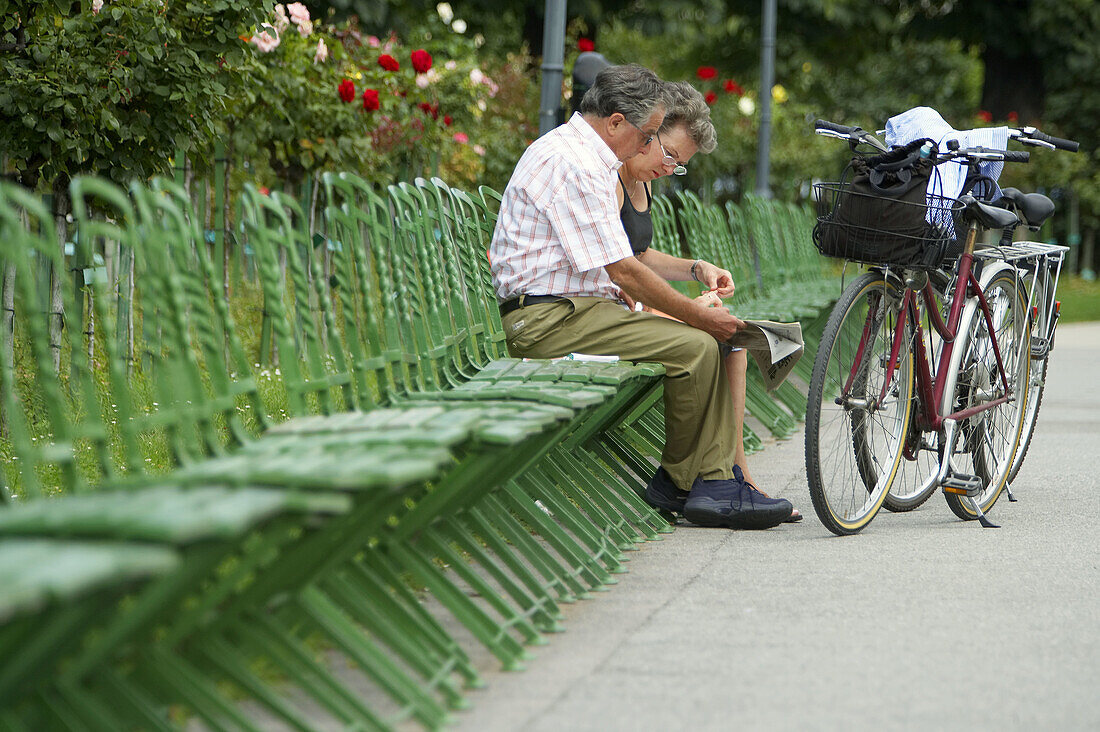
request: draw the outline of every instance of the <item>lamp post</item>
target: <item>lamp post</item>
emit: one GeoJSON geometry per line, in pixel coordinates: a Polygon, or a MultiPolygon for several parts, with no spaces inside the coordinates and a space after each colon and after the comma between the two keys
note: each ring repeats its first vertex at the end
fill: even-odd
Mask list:
{"type": "Polygon", "coordinates": [[[541,94],[539,118],[539,135],[541,136],[555,127],[561,102],[564,61],[564,41],[566,18],[566,0],[546,0],[545,9],[543,41],[541,94]]]}
{"type": "Polygon", "coordinates": [[[771,90],[774,84],[774,69],[776,34],[776,0],[763,0],[763,14],[761,48],[761,58],[760,125],[758,135],[758,144],[755,193],[763,197],[771,198],[772,194],[769,186],[770,164],[771,110],[771,90]]]}

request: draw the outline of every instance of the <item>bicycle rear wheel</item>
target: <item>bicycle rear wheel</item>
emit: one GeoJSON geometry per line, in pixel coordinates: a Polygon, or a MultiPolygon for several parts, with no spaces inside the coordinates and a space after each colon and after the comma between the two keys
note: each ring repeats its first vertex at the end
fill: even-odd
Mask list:
{"type": "Polygon", "coordinates": [[[1041,357],[1032,357],[1030,367],[1029,386],[1024,406],[1023,423],[1020,441],[1009,472],[1008,483],[1013,483],[1027,454],[1034,431],[1044,392],[1047,369],[1057,321],[1055,316],[1053,323],[1047,320],[1055,295],[1051,279],[1046,269],[1042,267],[1039,274],[1040,279],[1035,289],[1038,319],[1032,323],[1032,341],[1040,346],[1041,357]]]}
{"type": "MultiPolygon", "coordinates": [[[[996,341],[1013,399],[960,422],[960,437],[953,460],[955,470],[979,476],[983,485],[982,491],[972,499],[985,513],[991,509],[1003,491],[1022,433],[1030,370],[1030,333],[1025,292],[1012,272],[1005,271],[994,277],[984,288],[993,326],[991,331],[980,309],[975,311],[958,346],[963,353],[955,393],[955,410],[1004,397],[1004,388],[993,347],[996,341]]],[[[966,497],[951,493],[944,493],[947,503],[956,516],[966,520],[976,519],[977,515],[966,497]]]]}
{"type": "Polygon", "coordinates": [[[901,347],[889,387],[883,390],[903,290],[879,273],[871,272],[856,279],[843,293],[828,320],[819,347],[810,384],[806,423],[806,466],[811,498],[820,521],[831,531],[839,536],[856,533],[869,524],[881,507],[902,458],[906,432],[912,408],[912,358],[908,347],[901,347]]]}
{"type": "Polygon", "coordinates": [[[1014,482],[1027,454],[1037,421],[1037,416],[1041,406],[1044,390],[1049,357],[1049,353],[1041,359],[1032,359],[1030,369],[1030,379],[1024,411],[1020,443],[1014,456],[1008,478],[1009,484],[1014,482]]]}

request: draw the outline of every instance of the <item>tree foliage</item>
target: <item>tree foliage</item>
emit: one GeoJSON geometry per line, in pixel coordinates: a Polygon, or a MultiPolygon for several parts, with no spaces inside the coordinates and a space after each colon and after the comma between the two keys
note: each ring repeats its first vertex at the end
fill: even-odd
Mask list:
{"type": "Polygon", "coordinates": [[[262,0],[109,0],[95,13],[91,1],[0,2],[0,126],[0,147],[24,184],[64,185],[73,174],[94,172],[120,180],[149,176],[165,170],[177,147],[206,150],[214,138],[227,100],[240,83],[239,71],[247,50],[237,36],[238,30],[257,21],[262,0]]]}

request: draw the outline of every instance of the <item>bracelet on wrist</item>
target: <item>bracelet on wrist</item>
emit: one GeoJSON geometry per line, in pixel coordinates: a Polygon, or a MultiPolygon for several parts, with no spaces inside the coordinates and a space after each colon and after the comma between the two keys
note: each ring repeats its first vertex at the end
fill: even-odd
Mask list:
{"type": "Polygon", "coordinates": [[[690,273],[694,281],[699,282],[697,274],[697,269],[698,265],[703,261],[698,259],[693,262],[690,269],[690,273]]]}

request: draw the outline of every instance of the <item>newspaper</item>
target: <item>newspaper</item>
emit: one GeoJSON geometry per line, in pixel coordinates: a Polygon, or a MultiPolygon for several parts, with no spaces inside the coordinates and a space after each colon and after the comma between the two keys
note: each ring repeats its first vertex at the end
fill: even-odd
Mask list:
{"type": "Polygon", "coordinates": [[[804,345],[800,323],[783,323],[761,320],[744,320],[747,326],[733,335],[727,343],[732,346],[747,349],[758,365],[768,391],[772,391],[784,381],[804,351],[804,345]]]}

